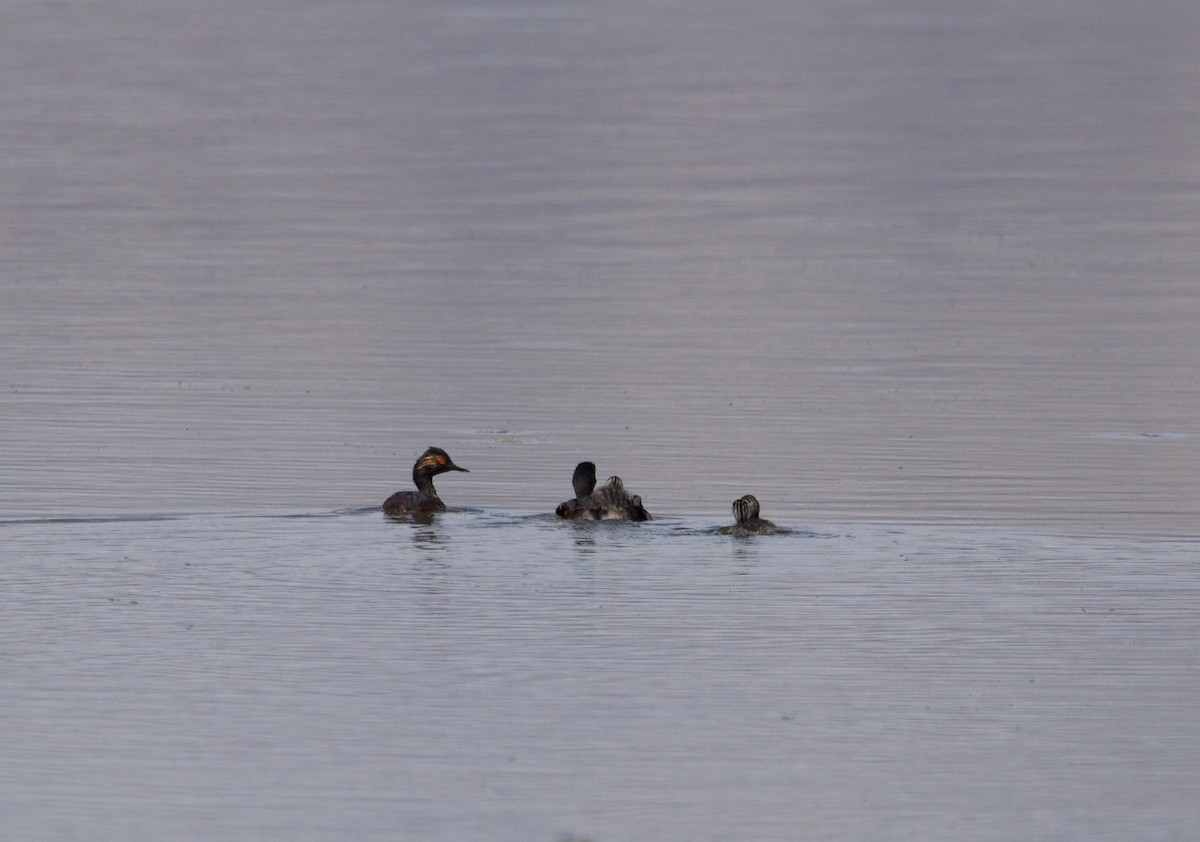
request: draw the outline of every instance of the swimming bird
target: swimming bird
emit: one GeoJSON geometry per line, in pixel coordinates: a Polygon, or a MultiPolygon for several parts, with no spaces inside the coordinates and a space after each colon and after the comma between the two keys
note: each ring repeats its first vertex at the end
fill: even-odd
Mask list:
{"type": "Polygon", "coordinates": [[[433,476],[449,471],[469,472],[468,469],[457,466],[445,451],[436,447],[429,447],[417,460],[413,468],[413,480],[417,491],[397,491],[384,502],[382,508],[386,514],[394,516],[415,512],[428,513],[446,511],[446,506],[437,494],[433,484],[433,476]]]}
{"type": "Polygon", "coordinates": [[[759,518],[760,508],[759,501],[752,495],[746,495],[733,502],[732,509],[736,522],[731,530],[731,534],[738,537],[743,537],[751,535],[769,535],[777,533],[776,526],[771,521],[759,518]]]}
{"type": "Polygon", "coordinates": [[[564,519],[649,521],[653,518],[644,507],[640,496],[630,494],[625,490],[623,481],[617,476],[611,476],[603,486],[596,488],[596,469],[594,463],[586,461],[578,464],[573,475],[573,484],[575,499],[564,502],[556,508],[556,514],[564,519]]]}

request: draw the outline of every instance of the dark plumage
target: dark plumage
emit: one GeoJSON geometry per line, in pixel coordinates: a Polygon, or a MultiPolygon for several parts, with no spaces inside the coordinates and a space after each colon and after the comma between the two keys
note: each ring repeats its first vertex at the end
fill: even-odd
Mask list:
{"type": "Polygon", "coordinates": [[[566,519],[593,520],[616,520],[649,521],[653,518],[643,505],[640,496],[632,495],[625,491],[623,481],[614,475],[600,488],[596,489],[596,469],[594,463],[587,461],[577,464],[572,481],[576,497],[556,507],[556,515],[566,519]]]}
{"type": "Polygon", "coordinates": [[[730,532],[735,536],[762,535],[776,534],[776,526],[771,521],[759,518],[760,508],[759,501],[752,495],[746,495],[733,502],[732,509],[736,521],[730,532]]]}
{"type": "Polygon", "coordinates": [[[467,469],[455,465],[447,453],[440,448],[429,447],[417,460],[413,468],[413,480],[417,491],[399,491],[390,496],[383,504],[382,509],[386,514],[394,516],[417,512],[424,513],[441,512],[446,511],[446,506],[438,496],[433,484],[433,476],[449,471],[469,472],[467,469]]]}

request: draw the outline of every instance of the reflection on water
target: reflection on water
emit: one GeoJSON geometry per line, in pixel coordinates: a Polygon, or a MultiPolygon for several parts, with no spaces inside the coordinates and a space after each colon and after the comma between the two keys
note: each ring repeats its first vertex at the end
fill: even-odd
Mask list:
{"type": "Polygon", "coordinates": [[[1045,836],[1128,838],[1147,826],[1179,838],[1195,826],[1197,734],[1195,650],[1200,543],[1134,539],[1084,540],[974,528],[841,526],[736,541],[709,520],[675,518],[643,524],[562,522],[550,517],[470,511],[412,524],[362,510],[335,515],[0,524],[8,559],[0,575],[9,602],[0,624],[6,647],[0,780],[7,832],[15,838],[62,836],[86,826],[89,838],[197,837],[263,826],[270,837],[421,838],[554,839],[567,831],[602,839],[697,838],[793,839],[799,826],[807,835],[953,839],[969,824],[980,839],[1045,836]]]}

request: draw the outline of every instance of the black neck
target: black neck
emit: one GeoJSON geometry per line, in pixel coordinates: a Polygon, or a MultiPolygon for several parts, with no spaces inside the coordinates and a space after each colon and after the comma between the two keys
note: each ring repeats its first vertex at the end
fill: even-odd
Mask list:
{"type": "Polygon", "coordinates": [[[573,475],[573,487],[577,499],[581,498],[585,498],[592,494],[596,484],[596,476],[594,463],[588,462],[583,462],[578,464],[573,475]]]}
{"type": "Polygon", "coordinates": [[[414,483],[419,491],[436,497],[437,493],[434,487],[432,475],[414,470],[413,477],[414,483]]]}

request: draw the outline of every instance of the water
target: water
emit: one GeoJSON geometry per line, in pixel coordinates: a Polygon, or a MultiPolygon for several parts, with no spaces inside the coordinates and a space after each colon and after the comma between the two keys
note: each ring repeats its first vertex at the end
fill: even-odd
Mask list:
{"type": "Polygon", "coordinates": [[[153,3],[13,4],[0,27],[0,419],[0,641],[0,834],[6,838],[679,839],[1178,839],[1200,825],[1198,624],[1200,197],[1199,7],[1169,0],[1141,7],[1077,3],[687,3],[153,3]],[[582,457],[623,478],[657,517],[649,524],[566,524],[549,517],[582,457]],[[438,480],[454,512],[423,525],[388,521],[376,510],[431,443],[472,471],[438,480]],[[791,534],[740,541],[718,533],[743,492],[791,534]]]}
{"type": "Polygon", "coordinates": [[[1185,838],[1199,819],[1195,770],[1200,724],[1195,706],[1199,543],[1121,539],[1094,544],[1000,530],[818,525],[771,537],[734,541],[699,519],[665,518],[646,524],[569,524],[544,515],[459,512],[427,524],[391,523],[373,510],[296,516],[199,516],[156,520],[5,524],[4,537],[29,553],[7,565],[4,791],[9,838],[128,837],[519,839],[864,838],[1185,838]]]}

